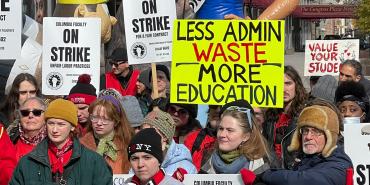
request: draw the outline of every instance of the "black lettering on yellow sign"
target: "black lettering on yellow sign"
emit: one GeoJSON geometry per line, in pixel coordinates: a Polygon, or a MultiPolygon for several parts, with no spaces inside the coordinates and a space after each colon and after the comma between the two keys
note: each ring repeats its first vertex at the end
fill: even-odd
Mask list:
{"type": "Polygon", "coordinates": [[[259,41],[272,41],[272,37],[273,38],[280,42],[282,38],[282,34],[281,23],[279,20],[277,27],[277,29],[272,23],[272,22],[238,22],[238,31],[235,31],[235,24],[232,23],[234,22],[230,22],[223,38],[223,41],[226,42],[228,38],[228,37],[232,36],[233,41],[246,41],[244,40],[250,41],[255,40],[256,37],[259,41]]]}
{"type": "Polygon", "coordinates": [[[265,107],[268,105],[276,105],[276,98],[277,88],[276,86],[260,85],[230,85],[228,88],[221,84],[209,85],[211,84],[206,85],[201,83],[197,84],[178,83],[176,89],[177,92],[176,99],[179,103],[186,102],[191,103],[200,98],[202,102],[207,103],[209,102],[211,98],[218,103],[223,102],[227,103],[233,101],[241,99],[245,99],[252,104],[254,103],[263,107],[265,107]]]}
{"type": "Polygon", "coordinates": [[[216,69],[215,71],[214,64],[210,64],[208,68],[203,64],[201,64],[200,69],[198,80],[198,82],[202,82],[205,75],[210,74],[213,82],[218,82],[220,81],[226,83],[226,82],[241,83],[260,83],[262,82],[258,78],[260,74],[260,64],[251,64],[247,66],[248,68],[248,72],[245,67],[245,66],[238,64],[233,65],[231,66],[227,64],[221,64],[217,71],[216,69]]]}
{"type": "Polygon", "coordinates": [[[10,11],[9,2],[9,0],[0,0],[1,1],[0,6],[0,10],[3,11],[10,11]]]}
{"type": "Polygon", "coordinates": [[[216,67],[213,63],[207,66],[205,64],[201,64],[198,79],[198,83],[178,83],[176,90],[177,94],[176,97],[178,102],[194,102],[198,99],[205,103],[216,101],[218,103],[225,102],[225,103],[241,99],[246,99],[252,104],[256,104],[261,106],[276,105],[277,86],[268,85],[262,85],[260,77],[261,64],[252,64],[245,66],[238,64],[230,65],[226,64],[222,64],[216,67]],[[212,84],[204,84],[203,81],[212,82],[212,84]]]}
{"type": "Polygon", "coordinates": [[[177,25],[178,26],[177,33],[177,40],[181,41],[182,40],[186,41],[203,40],[211,40],[213,39],[215,34],[213,33],[212,29],[212,25],[214,25],[214,23],[213,21],[209,21],[206,23],[205,23],[201,21],[187,21],[187,23],[186,28],[181,28],[181,24],[178,20],[177,25]],[[181,29],[186,29],[186,35],[180,35],[181,31],[181,29]]]}

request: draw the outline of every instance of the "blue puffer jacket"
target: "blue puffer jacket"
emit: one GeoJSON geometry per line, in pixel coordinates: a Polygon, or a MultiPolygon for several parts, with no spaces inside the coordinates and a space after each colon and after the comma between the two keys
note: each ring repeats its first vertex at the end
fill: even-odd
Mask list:
{"type": "Polygon", "coordinates": [[[305,156],[299,164],[292,170],[269,170],[264,173],[262,177],[262,181],[269,185],[334,185],[344,185],[346,182],[346,169],[353,167],[351,160],[344,152],[343,147],[337,147],[329,157],[325,158],[320,155],[305,156]]]}
{"type": "Polygon", "coordinates": [[[166,156],[165,156],[161,166],[167,174],[171,175],[175,172],[177,168],[182,168],[186,170],[188,174],[194,174],[198,173],[196,168],[192,162],[192,157],[190,153],[190,152],[186,146],[182,144],[177,144],[173,139],[168,150],[166,156]]]}

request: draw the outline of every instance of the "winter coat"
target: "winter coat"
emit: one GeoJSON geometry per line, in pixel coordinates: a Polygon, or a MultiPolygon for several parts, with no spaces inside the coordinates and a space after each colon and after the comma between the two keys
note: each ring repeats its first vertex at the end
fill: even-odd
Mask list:
{"type": "MultiPolygon", "coordinates": [[[[281,159],[282,157],[281,162],[275,162],[277,163],[281,163],[277,166],[280,166],[286,169],[291,169],[295,162],[298,154],[298,152],[288,152],[287,148],[290,144],[291,143],[291,139],[296,128],[297,117],[295,116],[291,118],[285,131],[285,135],[282,140],[281,142],[282,154],[281,159]]],[[[266,113],[266,120],[263,125],[263,134],[266,139],[269,146],[271,152],[276,152],[275,151],[274,144],[274,137],[275,125],[279,118],[279,114],[277,110],[278,109],[269,109],[266,113]]],[[[273,155],[274,156],[278,156],[274,153],[273,155]]]]}
{"type": "MultiPolygon", "coordinates": [[[[67,177],[67,184],[96,185],[112,185],[112,170],[100,155],[82,146],[76,137],[73,142],[72,155],[69,162],[64,168],[64,173],[67,177]]],[[[40,142],[32,152],[22,158],[15,170],[11,180],[10,185],[47,185],[56,184],[52,182],[52,176],[48,153],[48,140],[47,138],[40,142]]]]}
{"type": "Polygon", "coordinates": [[[16,163],[15,153],[15,149],[12,143],[11,142],[9,137],[4,127],[3,127],[0,122],[0,171],[0,185],[7,185],[10,180],[17,162],[16,163]]]}
{"type": "Polygon", "coordinates": [[[192,161],[192,157],[189,150],[182,144],[177,144],[173,139],[172,141],[161,165],[161,166],[167,174],[172,175],[178,168],[182,168],[186,170],[188,174],[196,174],[197,170],[192,161]]]}
{"type": "MultiPolygon", "coordinates": [[[[114,141],[115,144],[118,148],[118,152],[116,161],[114,161],[107,156],[104,156],[105,159],[108,164],[109,164],[113,171],[113,174],[127,174],[129,169],[130,169],[130,164],[127,157],[126,152],[126,150],[122,148],[122,144],[119,140],[115,138],[114,141]],[[124,165],[125,166],[123,170],[122,165],[124,165]]],[[[94,136],[92,132],[88,132],[86,135],[81,138],[80,139],[81,144],[82,144],[87,148],[91,150],[96,151],[97,147],[94,136]]]]}
{"type": "Polygon", "coordinates": [[[211,156],[215,146],[216,136],[213,129],[206,127],[206,128],[189,133],[184,141],[184,145],[188,148],[192,155],[193,164],[195,165],[198,171],[199,171],[201,167],[210,157],[211,156]]]}
{"type": "Polygon", "coordinates": [[[19,123],[18,123],[14,125],[13,124],[8,127],[9,135],[10,138],[15,147],[16,152],[16,156],[17,162],[24,156],[31,152],[35,147],[37,145],[29,144],[26,143],[21,139],[20,138],[19,123]]]}
{"type": "Polygon", "coordinates": [[[291,170],[269,170],[264,173],[261,178],[263,182],[269,185],[330,185],[344,185],[346,182],[346,171],[348,168],[352,168],[352,164],[351,160],[345,153],[342,147],[337,147],[329,157],[325,158],[323,156],[319,155],[304,156],[300,162],[291,170]]]}

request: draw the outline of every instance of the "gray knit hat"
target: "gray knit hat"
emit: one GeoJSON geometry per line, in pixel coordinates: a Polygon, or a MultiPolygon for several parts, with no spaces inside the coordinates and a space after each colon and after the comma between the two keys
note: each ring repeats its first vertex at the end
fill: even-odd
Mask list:
{"type": "Polygon", "coordinates": [[[136,127],[141,126],[142,122],[144,118],[138,101],[136,97],[134,96],[123,96],[122,101],[122,105],[127,117],[127,118],[131,125],[131,127],[136,127]]]}
{"type": "Polygon", "coordinates": [[[152,87],[151,88],[150,75],[149,77],[151,69],[150,67],[149,69],[148,69],[141,71],[139,76],[138,81],[144,84],[144,85],[147,89],[151,89],[152,87]]]}
{"type": "Polygon", "coordinates": [[[337,80],[333,76],[329,75],[325,75],[321,77],[320,77],[316,84],[313,87],[311,93],[311,95],[317,98],[320,98],[332,102],[330,103],[334,103],[335,94],[338,84],[337,80]]]}
{"type": "Polygon", "coordinates": [[[131,125],[131,127],[136,127],[141,126],[142,121],[144,118],[143,114],[138,101],[136,97],[134,96],[122,96],[118,91],[114,89],[108,88],[109,89],[104,89],[99,92],[99,97],[104,96],[112,96],[118,100],[121,104],[126,114],[127,119],[131,125]]]}
{"type": "Polygon", "coordinates": [[[160,110],[155,110],[151,112],[144,118],[142,124],[148,124],[159,130],[166,138],[169,142],[171,142],[175,132],[175,127],[176,129],[175,123],[170,114],[167,113],[160,110]]]}

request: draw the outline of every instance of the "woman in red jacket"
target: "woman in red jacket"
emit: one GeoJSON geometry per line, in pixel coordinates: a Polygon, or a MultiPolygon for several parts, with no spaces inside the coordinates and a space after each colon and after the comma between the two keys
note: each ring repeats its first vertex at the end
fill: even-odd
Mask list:
{"type": "Polygon", "coordinates": [[[3,125],[0,122],[0,149],[1,147],[0,154],[0,185],[6,185],[8,184],[11,177],[14,169],[16,165],[15,150],[14,146],[11,142],[9,137],[3,125]]]}

